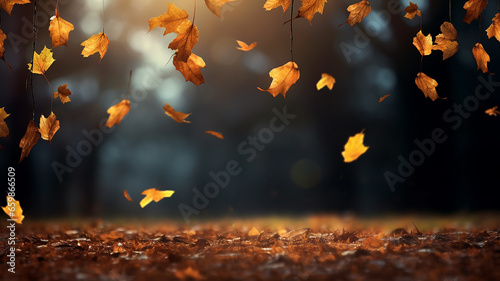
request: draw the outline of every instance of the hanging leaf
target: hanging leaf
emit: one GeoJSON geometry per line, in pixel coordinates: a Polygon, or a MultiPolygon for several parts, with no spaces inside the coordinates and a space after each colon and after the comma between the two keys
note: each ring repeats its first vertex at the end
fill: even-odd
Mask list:
{"type": "Polygon", "coordinates": [[[347,21],[345,22],[352,26],[357,23],[360,23],[371,11],[371,7],[368,1],[364,0],[357,3],[350,5],[346,10],[350,13],[347,21]]]}
{"type": "Polygon", "coordinates": [[[140,203],[141,208],[143,208],[147,205],[152,201],[158,202],[162,199],[167,197],[171,197],[174,193],[176,191],[168,190],[161,191],[155,188],[151,188],[151,189],[144,190],[141,194],[147,196],[141,200],[140,203]]]}
{"type": "Polygon", "coordinates": [[[71,101],[69,97],[72,93],[67,87],[68,84],[67,83],[58,87],[58,91],[53,93],[53,97],[56,98],[58,98],[59,97],[62,103],[70,102],[71,101]]]}
{"type": "Polygon", "coordinates": [[[335,78],[330,75],[326,73],[322,73],[322,78],[316,83],[317,90],[319,90],[324,87],[327,86],[329,90],[332,90],[334,85],[336,81],[335,78]]]}
{"type": "Polygon", "coordinates": [[[198,28],[190,21],[186,21],[179,26],[178,31],[178,36],[169,44],[168,48],[173,50],[177,50],[177,60],[184,62],[187,62],[192,52],[194,45],[198,42],[199,34],[198,28]]]}
{"type": "Polygon", "coordinates": [[[214,14],[219,17],[222,17],[222,6],[227,3],[236,1],[238,0],[205,0],[205,3],[209,10],[214,14]]]}
{"type": "Polygon", "coordinates": [[[133,201],[129,195],[127,191],[128,190],[124,190],[124,196],[127,200],[132,202],[133,201]]]}
{"type": "Polygon", "coordinates": [[[34,51],[33,61],[28,64],[29,68],[30,71],[35,74],[39,74],[44,75],[45,73],[55,60],[53,57],[52,51],[45,46],[44,47],[44,48],[39,55],[35,52],[34,51]]]}
{"type": "Polygon", "coordinates": [[[417,15],[420,17],[422,17],[421,11],[418,9],[418,5],[413,3],[410,0],[409,5],[409,6],[404,9],[404,13],[405,11],[406,13],[404,17],[409,19],[411,20],[417,15]]]}
{"type": "Polygon", "coordinates": [[[9,15],[10,15],[14,5],[17,4],[26,4],[30,3],[30,0],[0,0],[0,8],[4,9],[9,15]]]}
{"type": "Polygon", "coordinates": [[[48,140],[50,143],[53,137],[60,127],[59,121],[56,118],[56,116],[52,111],[49,116],[47,118],[42,115],[40,118],[39,130],[42,139],[47,140],[48,140]]]}
{"type": "Polygon", "coordinates": [[[19,146],[22,150],[20,158],[19,163],[25,158],[28,156],[33,147],[37,142],[40,139],[41,135],[33,120],[30,120],[25,134],[21,140],[19,144],[19,146]]]}
{"type": "Polygon", "coordinates": [[[56,7],[55,16],[52,17],[49,26],[50,36],[52,39],[52,48],[56,48],[56,47],[64,45],[68,45],[67,43],[69,39],[69,34],[74,28],[73,24],[63,19],[59,15],[59,11],[56,7]]]}
{"type": "Polygon", "coordinates": [[[184,77],[186,81],[190,81],[196,86],[205,83],[204,77],[201,72],[201,68],[207,67],[203,59],[192,52],[186,63],[178,59],[178,55],[174,55],[173,64],[176,68],[184,77]]]}
{"type": "Polygon", "coordinates": [[[476,43],[472,51],[477,63],[477,70],[481,69],[483,73],[487,73],[489,72],[488,68],[487,63],[490,62],[490,57],[486,51],[485,50],[481,43],[476,43]]]}
{"type": "Polygon", "coordinates": [[[485,113],[491,116],[496,116],[500,115],[500,111],[498,110],[498,106],[493,106],[495,107],[490,108],[485,111],[485,113]]]}
{"type": "Polygon", "coordinates": [[[437,93],[436,88],[438,85],[437,81],[428,76],[422,72],[418,72],[417,76],[415,79],[415,83],[420,90],[424,93],[425,97],[429,97],[432,101],[434,101],[439,98],[440,98],[437,93]]]}
{"type": "Polygon", "coordinates": [[[421,31],[421,29],[413,39],[413,44],[418,50],[421,54],[423,56],[432,54],[431,53],[433,48],[433,44],[432,37],[429,33],[426,37],[421,31]]]}
{"type": "Polygon", "coordinates": [[[465,3],[463,7],[466,10],[466,14],[463,20],[465,22],[469,24],[474,20],[477,19],[482,12],[482,11],[486,8],[488,0],[470,0],[465,3]]]}
{"type": "Polygon", "coordinates": [[[9,129],[5,121],[4,120],[11,114],[7,114],[3,107],[1,108],[0,109],[0,137],[6,137],[10,134],[9,129]]]}
{"type": "Polygon", "coordinates": [[[163,107],[165,114],[173,119],[178,123],[183,123],[183,122],[187,123],[191,123],[190,121],[184,120],[192,113],[184,113],[176,111],[167,103],[165,103],[165,104],[163,107]]]}
{"type": "Polygon", "coordinates": [[[4,57],[5,50],[4,46],[4,42],[7,38],[7,37],[3,32],[0,28],[0,59],[4,61],[11,71],[12,69],[8,63],[6,61],[4,57]]]}
{"type": "Polygon", "coordinates": [[[457,32],[454,26],[449,22],[444,22],[440,28],[442,33],[437,36],[435,41],[436,45],[433,46],[433,50],[441,50],[443,53],[443,61],[454,55],[458,50],[459,45],[458,45],[457,41],[453,41],[457,38],[457,32]]]}
{"type": "Polygon", "coordinates": [[[205,133],[210,134],[220,139],[224,139],[223,135],[222,134],[222,133],[214,131],[207,130],[209,131],[205,131],[205,133]]]}
{"type": "Polygon", "coordinates": [[[287,10],[292,1],[293,0],[267,0],[265,4],[264,3],[264,8],[268,11],[280,7],[278,6],[282,6],[283,10],[283,13],[287,10]]]}
{"type": "Polygon", "coordinates": [[[299,10],[298,14],[296,18],[303,18],[307,19],[312,25],[312,20],[315,14],[318,13],[323,14],[324,6],[326,2],[326,0],[302,0],[302,4],[299,10]]]}
{"type": "Polygon", "coordinates": [[[110,107],[107,111],[107,113],[111,115],[110,116],[105,124],[109,129],[115,125],[119,125],[126,114],[130,111],[131,105],[129,100],[128,99],[124,99],[119,103],[110,107]]]}
{"type": "Polygon", "coordinates": [[[300,73],[298,69],[298,65],[295,62],[291,61],[282,66],[272,69],[269,73],[270,77],[274,79],[273,80],[269,88],[265,90],[258,88],[261,91],[266,91],[270,93],[274,97],[278,96],[281,93],[285,98],[287,92],[292,85],[296,83],[300,76],[300,73]]]}
{"type": "Polygon", "coordinates": [[[105,33],[99,33],[92,36],[88,39],[80,44],[82,45],[80,46],[84,46],[84,48],[81,53],[84,57],[88,57],[98,52],[99,52],[100,56],[100,62],[106,53],[110,43],[108,37],[105,33]]]}
{"type": "Polygon", "coordinates": [[[236,49],[248,52],[249,51],[253,49],[257,44],[257,42],[254,42],[249,45],[248,46],[245,42],[238,40],[235,41],[239,44],[239,47],[236,47],[236,49]]]}
{"type": "Polygon", "coordinates": [[[3,211],[13,220],[17,223],[21,224],[25,217],[23,214],[23,211],[18,200],[15,200],[14,197],[7,196],[7,205],[4,207],[2,207],[3,211]]]}
{"type": "MultiPolygon", "coordinates": [[[[500,40],[500,13],[497,13],[492,20],[493,23],[489,26],[487,30],[486,30],[488,38],[490,38],[494,36],[499,42],[500,40]]],[[[0,56],[1,54],[1,45],[0,47],[0,56]]]]}
{"type": "Polygon", "coordinates": [[[364,138],[364,130],[354,136],[350,137],[344,147],[344,151],[342,153],[344,160],[347,163],[355,161],[357,159],[368,150],[369,147],[365,146],[364,146],[363,142],[364,138]]]}
{"type": "Polygon", "coordinates": [[[171,33],[176,33],[179,26],[188,21],[188,13],[184,10],[179,8],[175,5],[171,3],[168,3],[168,9],[166,13],[160,16],[149,19],[149,28],[150,28],[148,32],[152,30],[157,27],[161,27],[165,29],[164,35],[171,33]]]}

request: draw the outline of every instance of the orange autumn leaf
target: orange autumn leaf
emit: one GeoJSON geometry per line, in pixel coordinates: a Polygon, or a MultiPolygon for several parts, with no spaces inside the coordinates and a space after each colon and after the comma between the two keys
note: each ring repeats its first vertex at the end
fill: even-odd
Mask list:
{"type": "Polygon", "coordinates": [[[293,0],[267,0],[265,4],[264,3],[264,8],[268,11],[280,7],[278,6],[282,6],[283,10],[283,13],[287,10],[292,1],[293,0]]]}
{"type": "Polygon", "coordinates": [[[214,14],[219,17],[222,17],[222,6],[227,3],[236,1],[238,0],[205,0],[205,3],[209,10],[214,14]]]}
{"type": "Polygon", "coordinates": [[[165,114],[173,119],[178,123],[183,123],[183,122],[187,123],[191,123],[190,121],[184,120],[192,113],[184,113],[176,111],[167,103],[165,103],[165,104],[163,107],[165,114]]]}
{"type": "Polygon", "coordinates": [[[441,50],[443,53],[443,61],[454,55],[458,50],[459,45],[456,40],[457,36],[457,32],[454,26],[449,22],[444,22],[440,28],[442,33],[436,36],[435,44],[437,44],[433,46],[433,50],[441,50]]]}
{"type": "Polygon", "coordinates": [[[326,86],[327,86],[329,90],[332,90],[334,85],[336,81],[335,78],[330,75],[326,73],[322,73],[322,78],[318,81],[316,85],[318,91],[319,90],[326,86]]]}
{"type": "Polygon", "coordinates": [[[364,130],[354,136],[350,137],[344,147],[344,151],[342,153],[343,159],[344,157],[344,162],[347,163],[351,162],[357,159],[368,150],[369,147],[365,146],[364,146],[363,142],[364,138],[364,130]]]}
{"type": "Polygon", "coordinates": [[[474,20],[477,19],[484,9],[486,8],[488,0],[469,0],[464,4],[463,8],[466,10],[466,14],[463,20],[465,22],[469,24],[474,20]]]}
{"type": "Polygon", "coordinates": [[[3,109],[5,108],[3,107],[1,108],[0,109],[0,137],[6,137],[10,134],[9,129],[5,121],[4,120],[11,114],[5,113],[7,112],[3,109]]]}
{"type": "Polygon", "coordinates": [[[476,43],[472,51],[475,59],[477,63],[477,70],[482,69],[483,73],[487,73],[489,72],[488,68],[487,63],[490,62],[490,57],[486,51],[485,50],[481,43],[476,43]]]}
{"type": "Polygon", "coordinates": [[[205,133],[210,134],[220,139],[224,139],[223,135],[222,134],[222,133],[214,131],[207,130],[209,131],[205,131],[205,133]]]}
{"type": "Polygon", "coordinates": [[[258,42],[254,42],[249,45],[248,46],[245,42],[238,40],[235,41],[239,44],[239,47],[236,47],[236,49],[244,51],[249,51],[256,47],[257,43],[258,42]]]}
{"type": "Polygon", "coordinates": [[[17,4],[27,4],[31,2],[28,0],[0,0],[0,8],[4,9],[9,15],[10,15],[14,5],[17,4]]]}
{"type": "Polygon", "coordinates": [[[53,57],[52,51],[45,46],[44,45],[44,49],[38,55],[35,51],[33,57],[33,61],[28,64],[29,68],[30,71],[35,74],[39,74],[44,75],[45,73],[55,60],[53,57]]]}
{"type": "MultiPolygon", "coordinates": [[[[490,38],[494,36],[499,42],[500,40],[500,13],[497,13],[492,20],[493,23],[489,26],[487,30],[486,30],[488,38],[490,38]]],[[[1,47],[0,49],[0,58],[1,56],[1,47]]]]}
{"type": "Polygon", "coordinates": [[[261,234],[255,227],[251,227],[253,228],[248,232],[248,236],[260,236],[261,234]]]}
{"type": "Polygon", "coordinates": [[[127,191],[128,190],[124,190],[124,196],[127,200],[132,202],[133,201],[129,195],[127,191]]]}
{"type": "Polygon", "coordinates": [[[173,50],[177,50],[176,55],[177,53],[177,60],[187,62],[192,52],[194,45],[198,42],[199,34],[198,28],[190,21],[186,21],[178,27],[177,33],[178,31],[178,36],[169,44],[168,48],[173,50]]]}
{"type": "Polygon", "coordinates": [[[171,190],[167,190],[161,191],[155,188],[151,188],[151,189],[144,190],[141,194],[147,196],[141,200],[140,203],[141,208],[143,208],[147,205],[152,201],[158,202],[162,199],[167,197],[171,197],[174,193],[175,192],[171,190]]]}
{"type": "Polygon", "coordinates": [[[110,107],[107,111],[107,113],[111,115],[110,116],[105,124],[109,129],[115,125],[119,125],[126,114],[130,111],[131,105],[129,100],[128,99],[124,99],[119,103],[110,107]]]}
{"type": "Polygon", "coordinates": [[[350,24],[352,26],[357,23],[359,23],[369,14],[371,10],[371,6],[367,0],[364,0],[357,3],[350,5],[346,10],[350,13],[348,19],[346,23],[350,24]]]}
{"type": "Polygon", "coordinates": [[[4,61],[11,70],[12,70],[10,66],[6,61],[4,57],[5,50],[4,46],[4,42],[7,38],[7,37],[0,28],[0,59],[4,61]]]}
{"type": "Polygon", "coordinates": [[[201,72],[201,68],[207,67],[203,59],[192,52],[186,63],[178,59],[178,54],[174,56],[173,63],[175,67],[184,77],[186,81],[190,81],[197,86],[205,82],[204,78],[201,72]]]}
{"type": "Polygon", "coordinates": [[[108,37],[105,33],[99,33],[92,36],[88,39],[80,44],[82,45],[80,46],[84,46],[84,48],[81,53],[84,57],[88,57],[98,52],[99,52],[100,56],[100,62],[106,53],[110,43],[108,37]]]}
{"type": "Polygon", "coordinates": [[[434,101],[439,98],[438,94],[437,93],[436,88],[438,85],[437,81],[423,73],[424,72],[420,72],[416,75],[418,76],[415,78],[415,83],[420,90],[424,93],[425,97],[429,97],[432,101],[434,101]]]}
{"type": "Polygon", "coordinates": [[[324,6],[327,0],[302,0],[302,4],[300,8],[298,13],[297,18],[304,18],[308,20],[311,24],[314,16],[317,13],[323,14],[324,6]]]}
{"type": "Polygon", "coordinates": [[[164,35],[174,32],[176,33],[179,26],[188,20],[188,13],[184,10],[179,8],[175,5],[171,3],[168,3],[168,9],[166,13],[160,16],[152,18],[148,21],[150,28],[148,32],[152,30],[157,27],[161,27],[165,29],[164,35]]]}
{"type": "Polygon", "coordinates": [[[426,36],[421,32],[421,29],[413,39],[413,44],[418,50],[421,54],[422,56],[429,55],[431,54],[433,47],[433,43],[431,33],[426,36]]]}
{"type": "Polygon", "coordinates": [[[59,15],[59,11],[56,7],[55,16],[52,17],[49,26],[50,36],[52,39],[52,48],[55,48],[59,46],[66,45],[69,39],[69,34],[74,28],[73,24],[63,19],[59,15]]]}
{"type": "Polygon", "coordinates": [[[292,85],[296,83],[300,76],[300,72],[299,71],[298,66],[295,62],[291,61],[282,66],[272,69],[269,73],[270,77],[274,79],[273,80],[270,86],[267,90],[264,90],[259,87],[257,88],[261,91],[266,91],[270,93],[274,97],[278,96],[281,93],[285,98],[287,92],[292,85]]]}
{"type": "Polygon", "coordinates": [[[498,110],[498,106],[493,106],[495,107],[490,108],[485,111],[485,113],[491,116],[496,116],[500,115],[500,111],[498,110]]]}
{"type": "Polygon", "coordinates": [[[390,96],[390,94],[386,94],[388,95],[385,95],[380,98],[379,99],[379,103],[380,103],[390,96]]]}
{"type": "Polygon", "coordinates": [[[33,120],[30,120],[25,134],[21,140],[19,144],[19,146],[22,150],[20,158],[19,163],[25,158],[28,156],[33,147],[37,142],[40,139],[41,135],[33,120]]]}
{"type": "Polygon", "coordinates": [[[70,102],[71,101],[69,97],[72,93],[67,87],[68,84],[67,83],[63,85],[61,85],[58,87],[58,91],[53,93],[53,96],[54,98],[58,98],[59,97],[62,103],[70,102]]]}
{"type": "Polygon", "coordinates": [[[25,217],[23,214],[23,211],[18,200],[15,200],[14,197],[7,196],[7,205],[4,207],[2,207],[3,211],[13,220],[17,223],[21,224],[25,217]]]}
{"type": "Polygon", "coordinates": [[[50,142],[57,131],[59,130],[60,126],[59,122],[56,118],[56,116],[52,111],[49,116],[46,118],[43,114],[40,118],[39,130],[42,139],[47,140],[50,142]]]}
{"type": "Polygon", "coordinates": [[[404,13],[405,11],[406,13],[404,17],[409,19],[411,20],[417,15],[420,17],[422,17],[421,11],[418,9],[418,5],[413,3],[410,0],[409,5],[409,6],[404,9],[404,13]]]}

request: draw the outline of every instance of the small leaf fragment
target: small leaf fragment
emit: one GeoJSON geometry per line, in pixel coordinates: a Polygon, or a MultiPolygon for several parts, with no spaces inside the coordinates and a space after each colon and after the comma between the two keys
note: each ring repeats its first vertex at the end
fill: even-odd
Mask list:
{"type": "Polygon", "coordinates": [[[223,135],[222,134],[222,133],[214,131],[207,130],[206,132],[205,130],[205,133],[210,134],[220,139],[224,139],[223,135]]]}
{"type": "Polygon", "coordinates": [[[498,106],[493,106],[495,107],[490,108],[485,111],[485,113],[491,116],[496,116],[500,115],[500,111],[498,110],[498,106]]]}
{"type": "Polygon", "coordinates": [[[249,51],[256,47],[257,43],[258,42],[254,42],[249,45],[242,41],[238,40],[235,41],[239,44],[239,47],[236,47],[236,49],[248,52],[249,51]]]}
{"type": "Polygon", "coordinates": [[[21,140],[19,144],[19,146],[22,150],[20,158],[19,163],[25,158],[28,156],[33,147],[37,142],[40,139],[41,135],[33,120],[30,120],[25,134],[21,140]]]}
{"type": "Polygon", "coordinates": [[[386,94],[388,95],[385,95],[380,98],[379,99],[379,103],[380,103],[390,96],[390,94],[386,94]]]}
{"type": "Polygon", "coordinates": [[[152,201],[158,202],[162,199],[167,197],[171,197],[174,193],[174,191],[172,190],[167,190],[161,191],[155,188],[151,188],[151,189],[144,190],[141,194],[147,196],[141,200],[140,203],[141,208],[143,208],[147,205],[152,201]]]}
{"type": "Polygon", "coordinates": [[[132,202],[133,201],[129,195],[127,191],[128,190],[124,190],[124,196],[128,201],[132,202]]]}
{"type": "Polygon", "coordinates": [[[354,136],[350,137],[344,147],[344,152],[343,150],[342,155],[344,158],[344,162],[347,163],[355,161],[357,159],[368,150],[369,147],[363,145],[364,135],[364,130],[354,136]]]}
{"type": "Polygon", "coordinates": [[[260,236],[261,233],[253,226],[251,230],[248,232],[248,236],[260,236]]]}
{"type": "Polygon", "coordinates": [[[229,2],[238,1],[236,0],[205,0],[205,3],[209,10],[214,14],[220,18],[221,16],[222,18],[222,6],[227,3],[229,2]]]}
{"type": "Polygon", "coordinates": [[[15,200],[14,197],[7,196],[7,205],[4,207],[2,207],[3,211],[13,220],[17,223],[21,224],[25,217],[23,214],[23,211],[18,200],[15,200]]]}
{"type": "MultiPolygon", "coordinates": [[[[499,42],[500,40],[500,13],[497,13],[492,20],[493,23],[489,26],[487,30],[486,30],[488,38],[490,38],[494,36],[499,42]]],[[[0,57],[1,55],[1,48],[0,50],[0,57]]]]}
{"type": "Polygon", "coordinates": [[[278,6],[282,6],[283,10],[283,13],[287,10],[292,1],[293,0],[267,0],[265,4],[264,5],[264,9],[265,7],[266,11],[270,11],[271,10],[280,7],[278,6]]]}
{"type": "Polygon", "coordinates": [[[7,112],[3,109],[5,108],[3,107],[1,108],[0,109],[0,137],[6,137],[10,134],[9,129],[5,121],[4,120],[11,114],[5,113],[7,112]]]}
{"type": "Polygon", "coordinates": [[[128,99],[124,99],[119,103],[110,107],[107,111],[107,113],[111,115],[110,116],[105,124],[109,129],[115,125],[119,125],[126,114],[130,111],[131,105],[129,100],[128,99]]]}
{"type": "Polygon", "coordinates": [[[164,110],[166,115],[167,115],[173,119],[178,123],[183,123],[183,122],[187,123],[191,123],[190,121],[184,120],[192,113],[184,113],[176,111],[167,103],[165,103],[165,104],[163,107],[164,110]]]}
{"type": "Polygon", "coordinates": [[[322,73],[322,78],[317,82],[316,86],[317,90],[319,90],[326,86],[327,86],[329,90],[332,90],[334,85],[336,82],[335,78],[332,76],[326,73],[322,73]]]}
{"type": "Polygon", "coordinates": [[[53,97],[56,98],[58,98],[58,96],[63,104],[71,101],[69,97],[72,93],[67,87],[68,84],[67,83],[63,85],[61,85],[58,87],[58,91],[53,93],[53,97]]]}

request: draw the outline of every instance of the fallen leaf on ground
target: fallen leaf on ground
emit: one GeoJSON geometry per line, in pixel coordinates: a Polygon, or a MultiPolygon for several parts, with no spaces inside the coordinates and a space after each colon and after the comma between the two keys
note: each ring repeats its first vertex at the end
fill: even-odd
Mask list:
{"type": "Polygon", "coordinates": [[[205,131],[205,133],[210,134],[220,139],[224,139],[223,135],[219,132],[213,131],[207,130],[209,131],[205,131]]]}
{"type": "Polygon", "coordinates": [[[120,124],[124,116],[130,111],[131,105],[129,100],[128,99],[124,99],[119,103],[110,107],[106,112],[110,115],[105,125],[109,128],[113,127],[115,124],[118,125],[120,124]]]}
{"type": "Polygon", "coordinates": [[[190,121],[184,120],[192,113],[185,113],[176,111],[167,103],[165,103],[165,104],[163,107],[165,114],[173,119],[178,123],[183,123],[183,122],[187,123],[191,123],[190,121]]]}
{"type": "Polygon", "coordinates": [[[30,71],[35,74],[39,74],[44,75],[45,73],[55,60],[53,57],[52,51],[45,46],[44,45],[44,49],[39,54],[35,52],[34,53],[33,57],[33,61],[28,64],[29,68],[30,71]]]}
{"type": "Polygon", "coordinates": [[[5,108],[3,107],[1,108],[0,109],[0,137],[6,137],[10,134],[9,129],[5,121],[4,120],[11,114],[5,113],[7,112],[3,109],[5,108]]]}
{"type": "Polygon", "coordinates": [[[59,97],[62,103],[70,102],[71,101],[69,97],[72,93],[67,87],[68,84],[67,83],[63,85],[61,85],[58,87],[58,91],[53,93],[53,96],[54,98],[58,98],[59,97]]]}
{"type": "Polygon", "coordinates": [[[269,73],[270,77],[274,79],[273,80],[270,86],[267,90],[264,90],[259,87],[257,88],[261,91],[266,91],[275,97],[281,93],[285,98],[287,92],[292,85],[296,83],[300,76],[300,71],[299,73],[298,65],[294,62],[290,61],[282,66],[272,69],[269,73]]]}
{"type": "Polygon", "coordinates": [[[43,114],[40,118],[39,130],[42,139],[47,140],[50,142],[57,131],[59,130],[60,126],[59,122],[56,118],[56,116],[52,111],[49,116],[46,118],[43,114]]]}
{"type": "Polygon", "coordinates": [[[254,227],[252,227],[252,229],[248,232],[248,236],[260,236],[261,233],[254,227]]]}
{"type": "Polygon", "coordinates": [[[332,90],[334,85],[336,81],[334,77],[326,73],[322,73],[322,78],[318,81],[316,85],[318,91],[324,87],[327,86],[329,90],[332,90]]]}
{"type": "Polygon", "coordinates": [[[40,139],[41,135],[33,120],[30,120],[25,134],[21,140],[19,144],[19,146],[22,150],[20,158],[19,163],[25,158],[28,156],[33,147],[37,142],[40,139]]]}
{"type": "Polygon", "coordinates": [[[4,207],[2,207],[3,211],[13,220],[18,224],[22,224],[22,222],[25,217],[23,214],[23,211],[18,200],[15,200],[14,197],[7,196],[7,205],[4,207]]]}
{"type": "Polygon", "coordinates": [[[257,44],[257,42],[254,42],[249,45],[248,46],[245,42],[238,40],[235,41],[239,44],[239,47],[235,47],[239,50],[245,51],[249,51],[253,49],[257,44]]]}
{"type": "Polygon", "coordinates": [[[490,62],[490,57],[486,51],[481,43],[476,43],[472,51],[477,64],[477,70],[481,69],[483,73],[487,73],[489,72],[488,68],[487,63],[490,62]]]}
{"type": "Polygon", "coordinates": [[[144,190],[141,194],[147,196],[141,200],[140,203],[141,208],[143,208],[147,205],[152,201],[154,200],[156,202],[160,201],[162,199],[167,197],[171,197],[174,193],[175,192],[171,190],[167,190],[161,191],[155,188],[151,188],[151,189],[144,190]]]}
{"type": "Polygon", "coordinates": [[[109,46],[109,41],[108,36],[104,33],[99,33],[90,37],[90,38],[85,41],[81,43],[81,46],[85,46],[81,53],[84,57],[88,57],[98,52],[100,55],[100,62],[106,53],[109,46]]]}
{"type": "Polygon", "coordinates": [[[181,280],[201,280],[205,279],[199,272],[198,270],[194,269],[191,267],[187,267],[186,269],[182,270],[178,270],[174,272],[174,273],[176,277],[177,278],[181,280]]]}
{"type": "Polygon", "coordinates": [[[344,147],[344,152],[343,150],[342,155],[344,158],[344,162],[348,163],[352,162],[367,151],[369,147],[365,146],[364,146],[363,142],[364,138],[364,130],[354,136],[350,137],[344,147]]]}
{"type": "Polygon", "coordinates": [[[73,24],[63,19],[59,15],[59,11],[56,7],[55,16],[52,17],[49,26],[50,36],[52,39],[52,48],[55,48],[59,46],[66,45],[69,39],[69,34],[74,28],[73,24]]]}

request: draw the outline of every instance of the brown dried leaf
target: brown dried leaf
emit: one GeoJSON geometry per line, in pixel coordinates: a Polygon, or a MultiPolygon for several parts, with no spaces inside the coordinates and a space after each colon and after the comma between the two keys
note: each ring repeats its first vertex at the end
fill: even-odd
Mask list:
{"type": "Polygon", "coordinates": [[[287,10],[292,1],[293,0],[267,0],[265,4],[264,3],[264,8],[268,11],[276,8],[280,6],[282,6],[283,9],[283,13],[287,10]]]}
{"type": "Polygon", "coordinates": [[[236,49],[244,51],[247,51],[245,52],[252,50],[257,44],[257,42],[254,42],[249,45],[248,46],[245,42],[238,40],[236,40],[239,45],[239,47],[236,47],[236,49]]]}
{"type": "Polygon", "coordinates": [[[110,115],[105,125],[109,128],[113,127],[115,124],[118,125],[120,124],[124,116],[130,111],[131,105],[129,100],[128,99],[124,99],[119,103],[115,105],[110,107],[106,112],[110,115]]]}
{"type": "Polygon", "coordinates": [[[205,133],[210,134],[220,139],[224,139],[223,135],[222,134],[222,133],[214,131],[207,130],[209,131],[205,131],[205,133]]]}
{"type": "Polygon", "coordinates": [[[188,13],[184,9],[180,9],[175,5],[171,3],[168,3],[168,9],[166,13],[160,16],[152,18],[148,21],[150,28],[148,32],[152,30],[157,27],[161,27],[166,29],[163,35],[165,35],[173,32],[177,33],[179,26],[188,21],[188,13]]]}
{"type": "Polygon", "coordinates": [[[466,14],[463,20],[465,22],[469,24],[474,20],[477,19],[484,9],[486,8],[488,0],[469,0],[464,4],[463,8],[466,10],[466,14]]]}
{"type": "Polygon", "coordinates": [[[66,45],[69,39],[69,34],[74,28],[73,24],[63,19],[59,15],[59,11],[56,7],[55,16],[52,17],[49,26],[50,36],[52,39],[52,48],[55,48],[59,46],[66,45]]]}
{"type": "Polygon", "coordinates": [[[6,137],[10,134],[9,129],[5,121],[4,120],[11,114],[7,114],[3,107],[1,108],[0,109],[0,137],[6,137]]]}
{"type": "Polygon", "coordinates": [[[421,54],[422,56],[429,55],[431,54],[433,47],[433,43],[431,34],[426,35],[425,37],[421,29],[413,39],[413,44],[421,54]]]}
{"type": "Polygon", "coordinates": [[[178,61],[187,62],[192,52],[194,45],[198,42],[199,34],[198,28],[189,20],[184,22],[179,26],[177,31],[178,35],[167,47],[173,50],[177,50],[176,56],[178,61]]]}
{"type": "Polygon", "coordinates": [[[0,8],[4,9],[9,15],[10,15],[14,5],[17,4],[26,4],[30,3],[30,0],[0,0],[0,8]]]}
{"type": "Polygon", "coordinates": [[[261,233],[254,227],[252,227],[252,229],[248,232],[248,236],[260,236],[261,233]]]}
{"type": "Polygon", "coordinates": [[[430,99],[434,101],[439,98],[440,98],[437,93],[436,88],[438,85],[437,81],[428,76],[422,72],[418,72],[416,79],[415,77],[415,83],[420,90],[424,93],[425,97],[429,97],[430,99]]]}
{"type": "Polygon", "coordinates": [[[496,116],[500,115],[500,111],[498,110],[498,106],[493,106],[495,107],[490,108],[485,111],[485,113],[491,116],[496,116]]]}
{"type": "MultiPolygon", "coordinates": [[[[490,38],[494,36],[499,42],[500,40],[500,13],[497,13],[492,20],[493,23],[489,26],[487,30],[486,30],[488,38],[490,38]]],[[[0,56],[1,54],[1,48],[0,50],[0,56]]]]}
{"type": "Polygon", "coordinates": [[[132,202],[133,201],[129,195],[127,191],[128,190],[124,190],[124,196],[127,200],[132,202]]]}
{"type": "Polygon", "coordinates": [[[201,72],[201,68],[207,67],[203,59],[193,53],[191,53],[186,63],[179,59],[178,54],[174,55],[173,64],[176,68],[184,77],[186,81],[190,81],[196,86],[205,83],[204,77],[201,72]]]}
{"type": "Polygon", "coordinates": [[[417,15],[420,17],[422,17],[421,11],[418,9],[418,5],[413,3],[410,0],[409,5],[409,6],[404,9],[404,13],[405,11],[406,13],[404,17],[409,19],[411,20],[417,15]]]}
{"type": "Polygon", "coordinates": [[[323,14],[324,6],[327,0],[302,0],[302,4],[296,17],[297,18],[303,18],[307,19],[312,25],[312,20],[315,14],[318,13],[323,14]]]}
{"type": "Polygon", "coordinates": [[[28,156],[33,147],[37,142],[40,139],[41,135],[33,120],[30,120],[25,134],[21,140],[19,144],[19,146],[22,150],[20,158],[19,163],[25,158],[28,156]]]}
{"type": "Polygon", "coordinates": [[[485,50],[481,43],[476,43],[472,51],[477,63],[477,70],[482,69],[483,73],[487,73],[489,72],[488,68],[487,63],[490,62],[490,57],[486,51],[485,50]]]}
{"type": "Polygon", "coordinates": [[[386,94],[388,95],[385,95],[380,98],[379,99],[379,103],[380,103],[390,96],[390,94],[386,94]]]}
{"type": "Polygon", "coordinates": [[[59,121],[56,118],[56,116],[52,111],[49,116],[46,118],[43,114],[40,118],[39,130],[42,139],[47,140],[50,142],[60,127],[59,121]]]}
{"type": "Polygon", "coordinates": [[[347,10],[350,14],[346,23],[350,24],[352,26],[357,23],[359,23],[369,14],[371,10],[371,6],[367,0],[363,0],[359,2],[351,5],[347,8],[347,10]]]}
{"type": "Polygon", "coordinates": [[[448,22],[444,22],[440,28],[442,33],[437,36],[435,41],[436,45],[433,46],[433,50],[441,50],[443,53],[443,61],[454,55],[458,50],[459,45],[458,45],[457,41],[453,41],[457,38],[457,32],[453,25],[448,22]]]}
{"type": "Polygon", "coordinates": [[[71,101],[69,97],[72,93],[67,87],[68,84],[67,83],[63,85],[61,85],[58,87],[58,91],[53,93],[53,97],[56,98],[58,98],[59,97],[62,103],[70,102],[71,101]]]}
{"type": "Polygon", "coordinates": [[[261,91],[268,91],[274,98],[281,93],[285,98],[287,92],[292,85],[296,83],[300,76],[300,72],[299,71],[298,66],[295,62],[291,61],[282,66],[272,69],[269,73],[270,77],[274,79],[273,80],[270,86],[267,90],[264,90],[259,87],[257,88],[261,91]]]}
{"type": "Polygon", "coordinates": [[[82,45],[80,46],[84,46],[84,48],[81,53],[84,57],[88,57],[98,52],[99,52],[100,56],[100,62],[106,53],[109,46],[109,41],[108,36],[104,33],[99,33],[92,36],[88,39],[80,44],[82,45]]]}
{"type": "Polygon", "coordinates": [[[192,113],[184,113],[176,111],[167,103],[165,103],[165,104],[163,107],[164,110],[166,115],[167,115],[173,119],[178,123],[183,123],[183,122],[187,123],[191,123],[190,121],[184,120],[192,113]]]}

